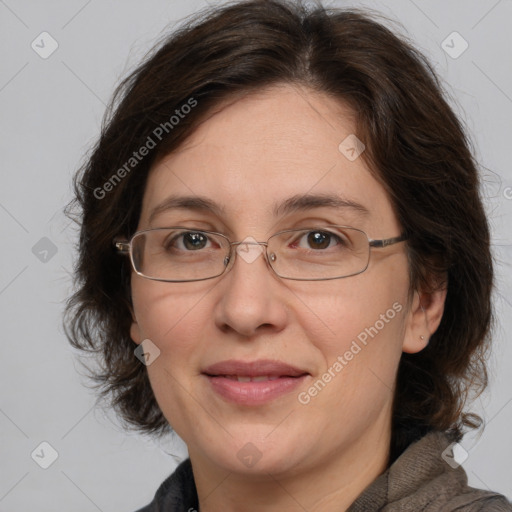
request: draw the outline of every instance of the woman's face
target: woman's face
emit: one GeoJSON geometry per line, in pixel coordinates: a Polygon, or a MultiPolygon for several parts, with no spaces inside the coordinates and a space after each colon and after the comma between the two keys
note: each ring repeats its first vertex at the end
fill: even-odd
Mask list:
{"type": "MultiPolygon", "coordinates": [[[[246,259],[242,249],[229,273],[210,280],[184,283],[168,283],[149,280],[132,274],[134,314],[131,336],[137,345],[148,338],[161,352],[147,368],[156,399],[168,422],[187,444],[191,459],[215,465],[231,472],[285,474],[323,463],[337,453],[357,452],[358,447],[373,450],[377,442],[389,441],[393,388],[401,351],[415,352],[424,348],[428,338],[423,314],[419,313],[417,294],[410,301],[406,245],[401,243],[382,249],[373,249],[367,271],[349,278],[322,281],[294,281],[278,278],[268,266],[263,255],[246,259]],[[229,367],[207,372],[208,367],[224,361],[229,367]],[[224,371],[242,375],[241,381],[223,376],[224,371]],[[297,373],[281,368],[280,364],[293,366],[297,373]],[[263,378],[246,382],[249,373],[263,378]],[[273,361],[276,365],[264,366],[261,361],[273,361]],[[264,381],[269,375],[278,379],[264,381]]],[[[350,110],[331,98],[309,91],[281,85],[237,100],[207,119],[178,151],[157,162],[149,175],[138,230],[177,225],[223,233],[233,242],[251,238],[262,242],[280,230],[309,226],[346,225],[364,230],[370,238],[378,239],[398,236],[401,232],[385,190],[371,175],[362,159],[350,150],[350,139],[340,146],[355,130],[350,110]],[[327,194],[362,206],[316,206],[274,211],[290,198],[327,194]],[[152,212],[170,196],[197,196],[216,203],[219,211],[188,208],[161,209],[150,219],[152,212]]]]}

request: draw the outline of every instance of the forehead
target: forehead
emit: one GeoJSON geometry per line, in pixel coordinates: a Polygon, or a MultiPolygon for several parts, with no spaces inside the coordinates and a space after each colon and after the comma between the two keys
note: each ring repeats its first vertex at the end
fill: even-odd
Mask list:
{"type": "Polygon", "coordinates": [[[150,172],[144,198],[141,223],[147,227],[151,213],[170,196],[198,196],[210,198],[218,204],[226,221],[255,228],[263,223],[271,223],[280,210],[277,206],[290,198],[305,194],[324,195],[338,195],[345,200],[360,204],[369,210],[369,218],[389,218],[391,230],[394,220],[390,203],[381,185],[373,178],[362,158],[347,158],[344,141],[353,141],[355,126],[354,114],[349,107],[334,99],[311,90],[284,84],[221,104],[195,131],[179,149],[156,163],[150,172]]]}

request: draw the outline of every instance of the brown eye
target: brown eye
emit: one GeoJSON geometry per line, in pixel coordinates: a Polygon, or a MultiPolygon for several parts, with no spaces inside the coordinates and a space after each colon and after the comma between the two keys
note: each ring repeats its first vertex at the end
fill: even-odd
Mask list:
{"type": "Polygon", "coordinates": [[[299,248],[318,250],[323,250],[338,245],[343,246],[344,242],[341,237],[331,232],[320,230],[313,230],[306,233],[300,237],[298,244],[299,248]]]}
{"type": "Polygon", "coordinates": [[[182,235],[183,239],[183,244],[187,249],[192,250],[196,250],[204,248],[208,240],[206,236],[202,233],[193,232],[189,232],[182,235]]]}
{"type": "Polygon", "coordinates": [[[330,234],[323,232],[310,232],[307,236],[307,241],[310,247],[317,249],[324,249],[329,247],[331,240],[332,236],[330,234]]]}
{"type": "Polygon", "coordinates": [[[208,244],[209,240],[208,236],[204,233],[200,232],[193,232],[182,232],[168,240],[164,244],[166,250],[174,249],[186,251],[197,251],[205,248],[208,244]]]}

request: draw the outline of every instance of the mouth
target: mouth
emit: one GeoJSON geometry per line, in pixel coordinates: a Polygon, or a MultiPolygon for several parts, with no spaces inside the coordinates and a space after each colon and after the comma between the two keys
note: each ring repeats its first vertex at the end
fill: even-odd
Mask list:
{"type": "Polygon", "coordinates": [[[260,405],[276,399],[292,391],[302,383],[310,374],[306,371],[279,361],[267,360],[260,360],[249,362],[230,360],[214,364],[206,368],[202,373],[207,379],[213,391],[228,402],[244,405],[260,405]]]}
{"type": "Polygon", "coordinates": [[[239,375],[209,375],[212,377],[216,376],[219,377],[223,377],[227,379],[234,380],[241,382],[259,382],[275,380],[285,376],[254,376],[254,377],[239,375]]]}

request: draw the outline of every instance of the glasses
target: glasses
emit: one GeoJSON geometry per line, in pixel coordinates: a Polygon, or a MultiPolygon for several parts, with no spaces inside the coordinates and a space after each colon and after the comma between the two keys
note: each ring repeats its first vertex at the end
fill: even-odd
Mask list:
{"type": "Polygon", "coordinates": [[[408,239],[405,235],[381,240],[369,239],[365,232],[348,226],[329,226],[284,230],[273,235],[265,242],[258,242],[250,237],[240,242],[232,242],[222,234],[210,231],[196,230],[179,226],[144,230],[135,233],[130,240],[114,240],[114,245],[120,253],[129,255],[134,271],[143,278],[168,282],[185,282],[206,280],[220,276],[232,268],[236,253],[250,264],[263,252],[270,267],[280,278],[293,280],[308,281],[338,279],[360,274],[368,268],[371,248],[384,248],[408,239]]]}

